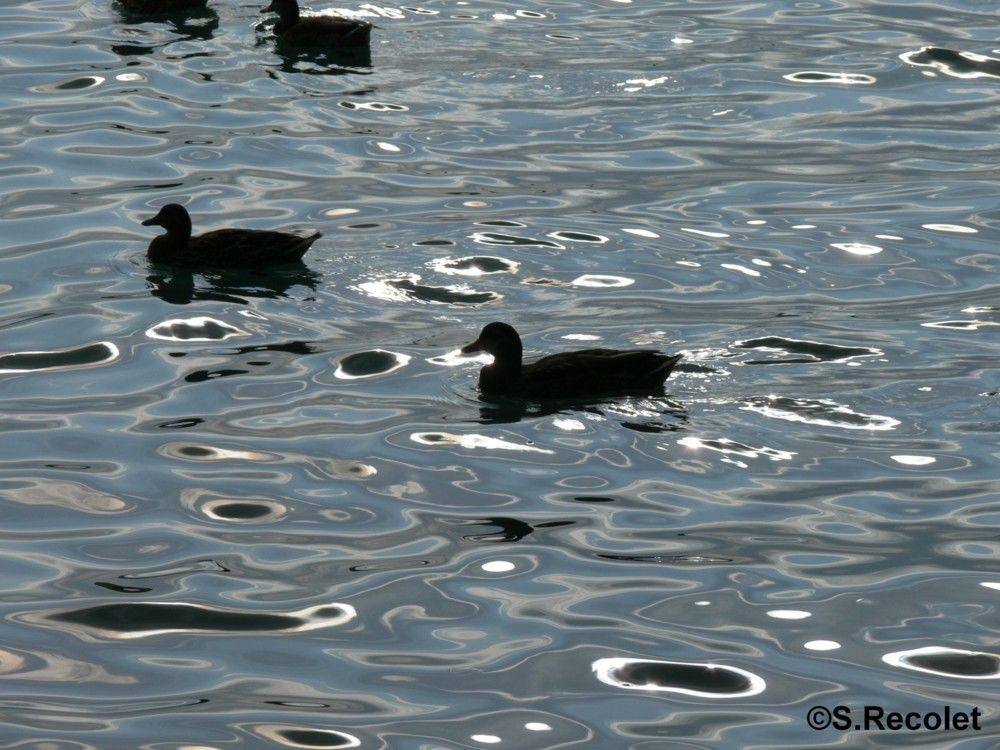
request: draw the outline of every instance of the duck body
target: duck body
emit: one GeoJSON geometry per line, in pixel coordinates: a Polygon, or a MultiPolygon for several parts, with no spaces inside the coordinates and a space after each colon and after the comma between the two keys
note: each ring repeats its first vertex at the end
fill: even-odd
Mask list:
{"type": "Polygon", "coordinates": [[[281,41],[300,47],[328,47],[333,48],[369,46],[372,24],[362,20],[326,15],[301,18],[297,0],[273,0],[265,11],[278,12],[279,18],[273,28],[273,32],[281,41]]]}
{"type": "Polygon", "coordinates": [[[655,350],[586,349],[549,355],[530,363],[522,363],[522,344],[516,330],[504,323],[492,323],[483,328],[477,341],[462,348],[463,353],[485,351],[493,355],[495,361],[480,370],[479,389],[484,395],[518,395],[534,400],[550,400],[602,394],[627,394],[660,389],[682,355],[666,355],[655,350]]]}
{"type": "Polygon", "coordinates": [[[166,204],[156,216],[141,223],[145,226],[158,225],[166,228],[166,234],[155,237],[149,244],[147,255],[152,262],[188,266],[207,266],[223,268],[259,268],[299,262],[309,248],[322,235],[317,231],[299,233],[253,229],[220,229],[193,237],[190,217],[186,209],[178,204],[166,204]]]}

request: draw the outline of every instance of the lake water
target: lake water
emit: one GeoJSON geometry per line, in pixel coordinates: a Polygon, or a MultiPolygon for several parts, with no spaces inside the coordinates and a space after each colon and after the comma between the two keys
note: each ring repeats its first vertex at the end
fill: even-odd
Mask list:
{"type": "Polygon", "coordinates": [[[2,592],[0,631],[0,748],[66,749],[383,748],[395,750],[883,747],[994,748],[1000,740],[998,396],[1000,181],[1000,59],[995,1],[854,2],[478,1],[348,7],[376,22],[369,58],[276,50],[259,3],[210,1],[207,9],[158,18],[131,14],[109,0],[34,0],[0,7],[0,218],[0,485],[2,592]],[[455,355],[493,319],[515,324],[532,354],[592,346],[657,348],[686,357],[661,394],[545,406],[479,400],[476,362],[455,355]],[[139,225],[168,201],[187,204],[199,229],[312,225],[324,232],[301,268],[239,273],[151,267],[143,253],[158,228],[139,225]],[[854,729],[866,705],[921,716],[921,729],[854,729]],[[981,712],[980,727],[932,727],[946,712],[981,712]],[[841,705],[833,728],[809,727],[841,705]]]}

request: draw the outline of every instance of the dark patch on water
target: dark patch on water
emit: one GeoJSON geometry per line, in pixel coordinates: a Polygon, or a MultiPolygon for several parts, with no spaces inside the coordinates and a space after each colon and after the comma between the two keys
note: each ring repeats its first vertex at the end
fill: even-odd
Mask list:
{"type": "Polygon", "coordinates": [[[675,431],[679,429],[679,425],[669,425],[654,421],[646,423],[624,421],[620,423],[624,428],[639,432],[655,434],[675,431]]]}
{"type": "MultiPolygon", "coordinates": [[[[361,746],[360,740],[356,737],[347,733],[328,729],[314,729],[303,727],[284,725],[259,725],[254,729],[258,734],[262,735],[277,745],[305,750],[344,750],[361,746]]],[[[325,706],[314,704],[307,704],[312,708],[325,706]]],[[[336,706],[342,711],[346,711],[347,706],[336,706]]]]}
{"type": "Polygon", "coordinates": [[[562,248],[561,244],[538,238],[523,237],[491,232],[478,232],[473,235],[472,239],[477,242],[489,245],[530,247],[542,247],[558,249],[562,248]]]}
{"type": "Polygon", "coordinates": [[[273,510],[266,505],[246,502],[233,502],[229,503],[217,503],[212,509],[214,514],[220,517],[238,520],[249,520],[262,518],[273,514],[273,510]]]}
{"type": "Polygon", "coordinates": [[[775,396],[773,397],[754,397],[747,399],[743,409],[757,412],[769,417],[787,421],[823,426],[839,427],[849,429],[882,430],[886,431],[895,429],[899,423],[897,419],[884,415],[860,413],[843,404],[826,399],[796,399],[787,397],[775,396]]]}
{"type": "Polygon", "coordinates": [[[862,74],[853,74],[838,72],[810,71],[803,71],[784,76],[788,80],[799,82],[812,83],[863,84],[873,84],[877,81],[873,76],[862,74]]]}
{"type": "Polygon", "coordinates": [[[68,369],[93,366],[110,362],[118,358],[118,347],[105,341],[80,347],[59,350],[22,352],[0,354],[0,374],[6,373],[29,372],[43,370],[68,369]]]}
{"type": "MultiPolygon", "coordinates": [[[[814,747],[818,736],[804,723],[802,696],[936,692],[972,706],[994,688],[984,645],[996,641],[996,372],[996,64],[994,3],[726,3],[724,19],[699,3],[482,4],[406,11],[380,4],[354,8],[376,21],[370,68],[277,47],[258,4],[207,2],[222,19],[197,28],[182,16],[124,22],[111,3],[7,2],[4,41],[4,168],[0,355],[75,351],[104,341],[124,354],[101,366],[74,363],[0,377],[0,501],[3,573],[0,663],[5,745],[27,748],[60,742],[98,747],[338,744],[363,727],[363,746],[494,747],[770,746],[814,747]],[[528,349],[558,350],[584,330],[608,345],[690,352],[666,385],[671,398],[628,397],[591,404],[489,404],[476,396],[476,365],[447,355],[495,318],[534,333],[528,349]],[[287,273],[183,270],[148,263],[149,232],[135,222],[168,201],[201,206],[223,226],[318,224],[326,237],[287,273]],[[272,616],[306,624],[274,632],[247,618],[224,630],[144,631],[98,606],[180,601],[191,620],[272,616]],[[673,685],[669,665],[624,673],[649,685],[604,685],[585,673],[596,658],[621,652],[682,662],[673,685]],[[766,698],[713,692],[700,671],[734,666],[780,672],[766,698]],[[343,597],[364,611],[346,627],[313,632],[309,606],[343,597]],[[926,30],[961,29],[968,51],[884,49],[926,30]],[[944,642],[951,656],[910,652],[910,666],[882,663],[884,653],[944,642]],[[121,631],[50,619],[70,609],[121,631]],[[815,616],[794,622],[767,615],[792,603],[815,616]],[[192,384],[184,376],[228,370],[251,374],[192,384]],[[383,351],[412,359],[399,371],[383,351]]],[[[152,627],[184,619],[147,610],[152,627]]],[[[730,669],[724,690],[754,678],[730,669]]]]}
{"type": "Polygon", "coordinates": [[[911,656],[906,661],[915,666],[924,668],[931,671],[963,677],[996,677],[1000,671],[1000,658],[991,654],[982,653],[973,655],[941,653],[937,654],[911,656]]]}
{"type": "Polygon", "coordinates": [[[478,292],[454,286],[433,286],[418,283],[408,278],[386,280],[386,284],[402,292],[408,297],[417,301],[433,303],[468,305],[484,305],[499,300],[503,296],[494,292],[478,292]]]}
{"type": "Polygon", "coordinates": [[[921,649],[888,655],[885,659],[899,666],[941,675],[969,679],[992,679],[1000,677],[1000,656],[990,653],[970,652],[946,647],[921,649]]]}
{"type": "Polygon", "coordinates": [[[151,588],[147,587],[125,586],[108,582],[95,582],[95,585],[112,591],[117,593],[130,594],[135,594],[146,593],[152,590],[151,588]]]}
{"type": "Polygon", "coordinates": [[[588,233],[567,231],[554,232],[549,235],[555,239],[571,242],[602,244],[607,242],[608,238],[603,236],[588,233]]]}
{"type": "Polygon", "coordinates": [[[248,370],[229,368],[231,369],[209,370],[197,370],[185,376],[184,381],[191,383],[197,383],[220,378],[248,374],[248,370]]]}
{"type": "Polygon", "coordinates": [[[366,377],[392,371],[402,364],[398,355],[391,352],[379,350],[361,352],[349,355],[340,360],[338,364],[339,368],[345,374],[352,377],[366,377]]]}
{"type": "Polygon", "coordinates": [[[517,271],[518,265],[508,259],[492,256],[469,256],[460,258],[448,258],[433,262],[429,265],[437,270],[449,273],[464,273],[468,275],[485,275],[501,273],[513,273],[517,271]]]}
{"type": "Polygon", "coordinates": [[[734,558],[712,557],[693,555],[627,555],[597,554],[599,558],[624,562],[636,562],[666,564],[704,564],[708,565],[729,564],[734,562],[734,558]]]}
{"type": "Polygon", "coordinates": [[[498,527],[500,531],[486,534],[464,535],[463,538],[471,541],[504,543],[521,541],[535,531],[531,525],[518,519],[506,517],[491,517],[484,519],[467,521],[463,523],[488,525],[498,527]]]}
{"type": "Polygon", "coordinates": [[[28,615],[30,621],[64,623],[79,626],[107,638],[122,639],[146,637],[173,632],[200,633],[271,633],[304,631],[344,624],[357,616],[352,606],[337,604],[319,605],[288,613],[263,612],[250,609],[229,609],[181,602],[177,603],[146,602],[126,603],[117,602],[39,615],[28,615]]]}
{"type": "Polygon", "coordinates": [[[873,356],[882,354],[881,350],[864,347],[852,347],[813,341],[797,340],[776,336],[768,336],[735,343],[734,347],[742,349],[760,349],[794,355],[803,355],[798,357],[788,357],[765,360],[748,360],[745,364],[796,364],[822,362],[843,362],[859,357],[873,356]]]}
{"type": "Polygon", "coordinates": [[[276,732],[279,736],[295,746],[303,748],[321,748],[325,749],[348,748],[357,746],[353,738],[328,730],[287,729],[276,732]]]}
{"type": "Polygon", "coordinates": [[[592,667],[601,681],[621,688],[668,692],[707,697],[730,698],[757,694],[764,689],[764,681],[754,674],[738,668],[715,664],[635,659],[621,659],[612,658],[598,660],[592,667]]]}
{"type": "Polygon", "coordinates": [[[992,77],[1000,78],[1000,59],[980,54],[939,47],[929,46],[916,51],[901,54],[900,58],[909,64],[917,66],[930,67],[948,75],[959,78],[992,77]]]}
{"type": "Polygon", "coordinates": [[[183,418],[160,423],[156,426],[162,429],[189,429],[205,422],[203,418],[183,418]]]}
{"type": "Polygon", "coordinates": [[[79,625],[110,633],[134,633],[164,630],[242,632],[290,630],[304,623],[300,618],[262,613],[228,611],[184,604],[128,603],[101,605],[59,613],[51,616],[53,620],[79,625]]]}
{"type": "Polygon", "coordinates": [[[722,694],[741,692],[748,687],[748,682],[740,676],[723,670],[715,670],[703,665],[665,664],[637,662],[620,667],[613,672],[614,676],[624,683],[635,685],[668,685],[685,689],[722,694]]]}
{"type": "Polygon", "coordinates": [[[297,356],[304,356],[322,351],[319,347],[309,342],[303,341],[292,341],[286,342],[239,347],[235,350],[237,354],[243,354],[261,352],[278,352],[285,353],[297,356]]]}
{"type": "Polygon", "coordinates": [[[184,575],[198,573],[229,573],[230,569],[216,560],[206,559],[183,564],[163,569],[150,570],[134,573],[121,574],[118,578],[130,580],[168,577],[178,575],[184,575]]]}

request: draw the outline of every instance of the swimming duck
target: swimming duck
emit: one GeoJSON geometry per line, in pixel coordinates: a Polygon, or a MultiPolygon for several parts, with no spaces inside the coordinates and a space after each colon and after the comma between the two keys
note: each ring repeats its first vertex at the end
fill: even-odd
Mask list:
{"type": "Polygon", "coordinates": [[[553,399],[595,394],[630,393],[660,388],[682,355],[669,356],[654,350],[587,349],[553,354],[527,364],[522,364],[522,345],[519,335],[513,327],[501,322],[493,322],[483,328],[477,340],[461,349],[464,354],[483,351],[493,354],[494,362],[480,369],[479,390],[486,395],[508,394],[525,396],[534,399],[553,399]]]}
{"type": "Polygon", "coordinates": [[[365,21],[330,15],[312,16],[301,19],[297,0],[272,0],[264,12],[278,12],[279,18],[273,28],[273,33],[282,41],[299,46],[326,47],[365,46],[369,44],[372,24],[365,21]]]}
{"type": "Polygon", "coordinates": [[[223,229],[192,237],[192,223],[187,210],[181,205],[172,203],[162,207],[156,216],[141,222],[145,226],[158,225],[166,228],[166,234],[155,237],[149,244],[147,255],[152,262],[190,266],[195,265],[228,268],[257,268],[299,262],[312,243],[322,235],[314,230],[300,234],[268,230],[244,229],[223,229]]]}

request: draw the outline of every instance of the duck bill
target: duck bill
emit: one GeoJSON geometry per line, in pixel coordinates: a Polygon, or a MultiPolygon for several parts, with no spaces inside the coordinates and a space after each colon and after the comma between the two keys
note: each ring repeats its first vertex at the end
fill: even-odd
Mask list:
{"type": "Polygon", "coordinates": [[[276,4],[276,0],[272,0],[267,7],[263,9],[263,12],[277,12],[276,4]]]}
{"type": "Polygon", "coordinates": [[[473,342],[462,347],[460,351],[464,354],[469,354],[479,352],[484,350],[478,338],[477,340],[473,342]]]}
{"type": "Polygon", "coordinates": [[[162,218],[161,220],[162,211],[155,216],[141,222],[142,226],[153,226],[155,225],[162,226],[162,218]]]}

